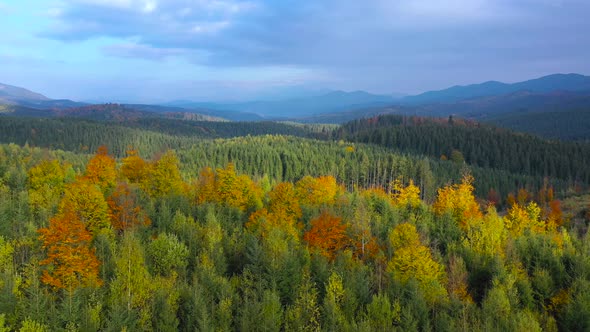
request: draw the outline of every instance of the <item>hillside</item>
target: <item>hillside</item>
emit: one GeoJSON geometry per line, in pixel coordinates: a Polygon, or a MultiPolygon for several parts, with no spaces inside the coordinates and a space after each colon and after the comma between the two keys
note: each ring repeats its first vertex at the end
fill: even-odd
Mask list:
{"type": "Polygon", "coordinates": [[[446,118],[451,115],[481,122],[493,123],[498,126],[538,135],[550,139],[577,140],[590,140],[590,133],[587,129],[586,115],[590,107],[590,93],[582,92],[569,92],[565,91],[542,93],[536,93],[524,91],[509,94],[466,99],[454,102],[436,103],[417,106],[395,106],[363,108],[296,119],[301,122],[343,123],[357,119],[389,114],[411,116],[436,117],[442,117],[446,118]]]}
{"type": "Polygon", "coordinates": [[[373,118],[353,121],[343,125],[334,132],[334,138],[384,146],[408,152],[424,154],[436,158],[446,158],[482,167],[495,168],[540,176],[556,177],[565,180],[581,181],[583,183],[590,183],[590,171],[586,166],[590,161],[590,145],[570,142],[547,141],[540,138],[478,123],[454,118],[438,119],[386,115],[373,118]]]}
{"type": "Polygon", "coordinates": [[[525,111],[502,114],[488,118],[486,121],[495,125],[521,132],[531,133],[549,139],[575,141],[586,141],[590,140],[590,108],[583,108],[581,109],[540,112],[533,112],[525,111]]]}
{"type": "Polygon", "coordinates": [[[278,331],[305,325],[343,330],[362,325],[368,330],[410,330],[416,326],[463,326],[469,329],[512,330],[528,322],[532,327],[578,329],[589,307],[584,299],[590,293],[587,234],[589,221],[581,194],[589,191],[589,144],[555,142],[455,118],[433,119],[389,115],[353,121],[341,126],[293,123],[189,121],[147,115],[123,105],[104,105],[97,109],[83,106],[73,113],[98,120],[70,117],[39,118],[3,116],[0,122],[0,327],[40,322],[49,330],[72,324],[87,331],[114,330],[130,326],[134,330],[197,330],[204,328],[255,330],[262,325],[278,331]],[[494,314],[498,296],[510,296],[510,311],[499,317],[494,314]],[[311,305],[316,318],[308,321],[294,313],[311,305]],[[438,149],[449,149],[448,160],[441,160],[438,149]],[[381,311],[390,311],[392,319],[379,319],[381,311]],[[456,319],[457,305],[467,309],[456,319]],[[546,302],[556,303],[555,309],[547,309],[546,302]],[[332,313],[341,313],[339,322],[333,319],[332,313]],[[139,299],[128,294],[147,294],[139,299]],[[20,312],[17,308],[39,308],[20,312]]]}
{"type": "Polygon", "coordinates": [[[33,92],[24,88],[9,85],[0,83],[0,103],[15,104],[21,101],[27,100],[32,101],[46,101],[50,100],[50,99],[41,94],[33,92]]]}
{"type": "MultiPolygon", "coordinates": [[[[194,122],[158,119],[141,119],[137,121],[120,123],[96,122],[77,119],[23,119],[6,117],[0,123],[0,142],[23,144],[79,152],[92,151],[105,144],[116,156],[124,156],[130,145],[145,154],[153,154],[171,147],[185,152],[195,145],[212,144],[202,150],[207,151],[226,145],[220,141],[211,141],[210,138],[230,138],[244,136],[285,135],[326,139],[331,136],[335,138],[383,145],[385,149],[380,152],[367,152],[374,148],[366,147],[351,155],[355,156],[350,165],[341,164],[335,169],[339,158],[329,159],[326,151],[310,154],[314,144],[296,141],[281,144],[282,148],[266,156],[254,141],[237,139],[234,143],[228,159],[222,159],[220,165],[245,153],[248,167],[260,167],[260,171],[270,167],[276,170],[269,173],[280,177],[289,169],[300,169],[295,173],[301,176],[306,172],[314,174],[319,170],[328,171],[344,183],[368,186],[375,184],[386,185],[391,179],[389,173],[397,167],[390,164],[389,154],[393,152],[413,156],[415,165],[424,164],[420,162],[426,155],[432,158],[423,169],[431,169],[437,175],[429,182],[441,185],[451,179],[457,180],[466,164],[440,160],[441,153],[451,157],[453,150],[466,148],[440,143],[445,152],[433,152],[434,142],[445,141],[449,135],[475,135],[470,128],[424,125],[402,136],[408,139],[396,144],[384,144],[366,138],[395,136],[402,129],[406,131],[412,128],[392,128],[381,123],[380,128],[371,128],[372,135],[368,135],[368,128],[356,130],[355,122],[336,129],[328,126],[310,125],[297,125],[269,122],[194,122]],[[289,156],[290,144],[302,153],[296,162],[290,166],[264,166],[279,155],[283,161],[289,156]],[[414,136],[432,137],[431,140],[419,139],[414,136]],[[301,168],[302,162],[310,166],[301,168]]],[[[477,176],[477,195],[484,198],[490,189],[494,189],[504,195],[519,188],[539,189],[543,185],[546,175],[556,189],[564,193],[578,183],[585,187],[589,185],[588,179],[590,171],[584,167],[575,167],[588,157],[586,145],[557,145],[530,137],[513,134],[507,131],[489,129],[483,133],[468,146],[478,146],[475,142],[486,140],[514,143],[496,145],[491,156],[486,148],[477,153],[478,162],[472,162],[469,158],[471,149],[464,150],[465,158],[473,167],[468,167],[477,176]],[[520,145],[517,151],[528,153],[539,152],[547,158],[540,164],[527,164],[527,169],[516,160],[499,157],[505,155],[512,158],[511,150],[520,145]],[[554,149],[563,149],[575,149],[576,158],[565,160],[558,154],[550,155],[554,149]],[[544,166],[550,165],[551,173],[545,174],[544,166]]],[[[347,146],[345,142],[331,147],[342,152],[347,146]]],[[[412,178],[420,179],[424,176],[413,173],[412,178]]],[[[205,155],[203,160],[211,160],[211,155],[205,155]]],[[[354,144],[349,147],[357,151],[354,144]]]]}
{"type": "MultiPolygon", "coordinates": [[[[536,198],[523,194],[501,215],[486,201],[478,203],[470,176],[436,186],[427,179],[445,180],[427,169],[430,162],[359,144],[352,149],[337,143],[271,136],[201,142],[190,149],[164,150],[150,157],[132,151],[123,159],[114,159],[104,147],[92,155],[0,144],[0,260],[0,327],[24,325],[52,331],[71,325],[85,331],[130,329],[135,330],[331,330],[404,331],[421,329],[516,330],[523,326],[540,329],[585,330],[590,302],[587,218],[571,225],[549,187],[536,198]],[[383,172],[390,179],[396,179],[389,188],[362,188],[354,177],[383,172]],[[349,177],[344,184],[335,178],[342,175],[349,177]],[[261,150],[267,163],[258,164],[261,150]]],[[[459,164],[435,162],[451,166],[451,174],[458,175],[459,164]]],[[[495,179],[511,180],[509,174],[495,173],[495,179]]]]}

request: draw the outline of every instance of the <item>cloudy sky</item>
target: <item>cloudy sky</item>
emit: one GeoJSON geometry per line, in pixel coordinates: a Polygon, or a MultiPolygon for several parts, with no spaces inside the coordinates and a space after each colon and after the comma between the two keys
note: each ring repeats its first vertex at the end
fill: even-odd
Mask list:
{"type": "Polygon", "coordinates": [[[513,82],[555,73],[590,73],[590,1],[584,0],[242,0],[0,0],[0,82],[25,87],[53,97],[86,100],[151,102],[179,99],[204,100],[240,100],[319,91],[325,89],[364,90],[376,93],[414,93],[451,86],[493,80],[513,82]]]}

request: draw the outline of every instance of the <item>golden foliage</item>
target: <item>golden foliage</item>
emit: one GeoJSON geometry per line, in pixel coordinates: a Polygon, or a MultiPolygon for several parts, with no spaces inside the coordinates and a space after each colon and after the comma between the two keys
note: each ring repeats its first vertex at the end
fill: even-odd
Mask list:
{"type": "Polygon", "coordinates": [[[247,228],[256,232],[264,237],[268,237],[269,233],[274,229],[280,230],[297,242],[299,241],[299,229],[301,228],[297,221],[302,217],[302,212],[298,201],[295,196],[295,190],[293,184],[285,182],[277,184],[269,194],[268,208],[264,208],[254,213],[250,216],[249,221],[246,225],[247,228]]]}
{"type": "Polygon", "coordinates": [[[69,165],[61,165],[58,160],[43,160],[37,165],[31,168],[28,173],[29,197],[29,202],[34,209],[40,209],[38,208],[48,209],[55,206],[63,194],[65,185],[66,169],[70,167],[69,165]]]}
{"type": "Polygon", "coordinates": [[[409,206],[414,208],[418,207],[421,203],[420,196],[420,189],[416,186],[414,184],[413,180],[410,180],[408,185],[404,187],[399,179],[396,179],[393,184],[392,199],[394,206],[409,206]]]}
{"type": "Polygon", "coordinates": [[[41,261],[40,264],[47,267],[43,272],[41,279],[42,282],[51,286],[55,289],[65,289],[72,291],[78,287],[95,286],[100,286],[102,282],[98,276],[98,268],[100,264],[94,253],[94,249],[91,249],[90,244],[92,237],[76,213],[71,210],[67,210],[50,220],[50,224],[48,228],[39,229],[40,236],[39,237],[43,244],[43,248],[47,250],[47,258],[41,261]]]}
{"type": "Polygon", "coordinates": [[[145,182],[149,172],[148,163],[139,156],[137,151],[133,149],[129,149],[127,152],[127,157],[123,158],[122,161],[121,171],[124,176],[132,183],[141,183],[145,182]]]}
{"type": "Polygon", "coordinates": [[[540,207],[534,202],[529,202],[525,207],[519,203],[514,203],[504,218],[505,228],[515,237],[521,236],[525,230],[530,230],[537,233],[545,231],[545,226],[542,220],[540,219],[541,211],[540,207]]]}
{"type": "Polygon", "coordinates": [[[262,190],[248,175],[237,175],[233,164],[229,162],[226,168],[218,168],[214,175],[210,168],[206,168],[202,170],[197,186],[197,202],[214,202],[224,204],[238,208],[243,211],[250,208],[254,209],[262,207],[262,190]]]}
{"type": "Polygon", "coordinates": [[[504,225],[504,221],[498,215],[493,205],[490,205],[485,216],[480,219],[473,219],[465,231],[465,243],[477,253],[492,256],[499,254],[503,255],[503,247],[506,237],[504,225]]]}
{"type": "Polygon", "coordinates": [[[115,186],[117,177],[116,163],[114,158],[108,154],[108,150],[106,146],[100,146],[96,153],[88,162],[84,176],[87,181],[100,187],[103,192],[115,186]]]}
{"type": "Polygon", "coordinates": [[[474,179],[470,176],[464,176],[461,183],[438,189],[437,199],[433,205],[434,212],[440,215],[447,213],[452,213],[454,217],[458,220],[460,225],[463,229],[467,228],[469,223],[473,220],[477,220],[482,218],[482,214],[473,194],[474,188],[472,184],[474,179]]]}
{"type": "Polygon", "coordinates": [[[407,223],[403,223],[398,225],[390,232],[389,236],[390,244],[394,250],[409,246],[414,247],[420,245],[419,235],[414,225],[407,223]]]}
{"type": "Polygon", "coordinates": [[[215,173],[211,167],[206,167],[201,170],[197,184],[197,191],[196,200],[199,205],[208,201],[212,201],[216,200],[217,194],[215,175],[215,173]]]}
{"type": "Polygon", "coordinates": [[[447,292],[443,285],[446,278],[444,266],[435,261],[432,256],[429,248],[421,244],[415,226],[408,223],[404,223],[395,227],[390,234],[390,240],[391,244],[394,249],[394,254],[387,266],[387,270],[392,273],[394,278],[403,283],[407,283],[411,278],[416,280],[426,299],[430,302],[434,302],[447,297],[447,292]]]}
{"type": "Polygon", "coordinates": [[[144,188],[151,196],[160,197],[172,194],[180,194],[186,192],[186,189],[179,170],[179,162],[177,156],[172,150],[168,150],[166,153],[149,165],[149,173],[148,181],[144,181],[144,188]]]}
{"type": "Polygon", "coordinates": [[[337,195],[341,192],[341,187],[337,184],[336,179],[332,176],[323,176],[316,178],[310,176],[306,176],[297,182],[295,186],[297,195],[302,205],[308,205],[317,206],[325,204],[333,204],[336,200],[337,195]]]}
{"type": "Polygon", "coordinates": [[[94,235],[101,231],[110,228],[110,222],[108,205],[101,191],[98,186],[87,181],[83,177],[77,181],[67,186],[63,197],[59,205],[58,214],[62,214],[67,212],[71,212],[75,213],[77,217],[87,228],[94,235]]]}

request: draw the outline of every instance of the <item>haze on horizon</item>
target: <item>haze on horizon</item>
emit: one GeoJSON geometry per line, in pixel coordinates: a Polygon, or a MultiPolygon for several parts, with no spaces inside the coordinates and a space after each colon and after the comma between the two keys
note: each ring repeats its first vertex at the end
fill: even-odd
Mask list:
{"type": "Polygon", "coordinates": [[[203,100],[241,100],[295,95],[328,89],[361,90],[382,94],[401,93],[412,94],[434,89],[493,80],[515,82],[555,73],[590,73],[590,19],[590,2],[582,0],[376,0],[372,1],[334,0],[263,1],[253,0],[0,0],[0,82],[25,87],[53,98],[137,102],[160,102],[178,99],[203,100]]]}

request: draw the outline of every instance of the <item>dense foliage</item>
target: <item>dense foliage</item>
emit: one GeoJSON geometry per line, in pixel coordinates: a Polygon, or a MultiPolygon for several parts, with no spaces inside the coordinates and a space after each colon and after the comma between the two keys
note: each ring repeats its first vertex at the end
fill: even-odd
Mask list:
{"type": "Polygon", "coordinates": [[[523,190],[511,200],[504,216],[498,214],[493,206],[475,198],[474,191],[479,179],[467,175],[434,189],[432,204],[424,202],[419,179],[411,181],[414,158],[395,155],[392,160],[406,160],[388,173],[393,180],[386,183],[368,181],[372,188],[345,185],[331,170],[305,174],[296,164],[280,163],[285,168],[265,177],[249,166],[257,161],[245,159],[250,153],[239,154],[232,148],[259,144],[270,153],[283,145],[303,145],[299,151],[310,151],[308,157],[334,153],[333,159],[344,161],[368,148],[281,137],[261,137],[204,143],[184,151],[163,151],[149,159],[132,149],[123,158],[115,159],[102,147],[92,156],[13,145],[0,145],[0,328],[28,331],[214,330],[275,331],[287,330],[368,331],[457,330],[582,331],[590,329],[590,238],[587,220],[571,221],[559,211],[559,203],[550,190],[534,199],[523,190]],[[215,150],[205,144],[220,146],[215,150]]]}
{"type": "Polygon", "coordinates": [[[189,121],[144,117],[140,117],[131,121],[117,122],[101,122],[71,118],[34,118],[0,117],[0,142],[53,148],[81,152],[95,151],[100,145],[107,145],[116,156],[123,156],[129,146],[133,146],[143,153],[152,154],[164,149],[184,147],[204,138],[222,138],[252,135],[264,135],[268,134],[287,135],[306,137],[326,137],[328,133],[328,127],[320,125],[297,125],[274,122],[231,122],[189,121]]]}
{"type": "Polygon", "coordinates": [[[590,162],[590,145],[582,143],[547,141],[531,135],[516,133],[507,130],[451,118],[440,120],[417,117],[407,117],[387,115],[350,122],[335,131],[334,138],[359,142],[376,144],[410,152],[423,154],[437,158],[450,159],[486,168],[503,169],[511,172],[553,177],[582,183],[586,185],[590,183],[590,170],[587,166],[590,162]]]}
{"type": "Polygon", "coordinates": [[[524,111],[493,116],[485,120],[499,126],[512,129],[518,131],[534,134],[545,138],[552,139],[579,141],[586,141],[590,140],[590,134],[588,130],[590,127],[590,108],[586,107],[580,109],[550,111],[539,113],[532,113],[524,111]]]}
{"type": "MultiPolygon", "coordinates": [[[[478,197],[487,197],[491,191],[503,197],[519,188],[526,188],[530,191],[536,191],[546,184],[554,187],[560,194],[588,184],[567,179],[548,178],[538,175],[531,175],[521,170],[513,172],[502,169],[464,165],[460,153],[460,161],[455,160],[441,161],[438,156],[428,158],[412,152],[420,147],[421,141],[415,141],[416,148],[397,146],[391,148],[360,144],[350,144],[343,141],[320,141],[289,136],[270,136],[266,134],[285,134],[326,138],[335,127],[320,125],[300,125],[280,123],[263,123],[197,122],[145,119],[135,123],[115,124],[74,119],[42,119],[0,118],[0,142],[13,142],[19,144],[86,153],[97,150],[103,144],[117,157],[124,157],[129,147],[134,147],[141,155],[154,155],[172,148],[177,149],[183,168],[195,174],[204,166],[223,167],[232,160],[239,171],[259,177],[267,176],[278,181],[295,181],[306,175],[318,176],[328,174],[333,176],[348,188],[378,186],[387,187],[394,178],[394,173],[405,179],[414,179],[422,191],[422,198],[432,202],[437,187],[459,179],[464,169],[469,168],[477,181],[476,192],[478,197]],[[253,135],[222,140],[209,138],[222,136],[235,137],[246,133],[253,135]],[[150,130],[136,128],[147,122],[150,130]]],[[[432,135],[446,131],[445,126],[438,126],[425,134],[432,135]]],[[[541,141],[542,146],[550,143],[541,141]]]]}

